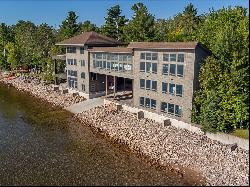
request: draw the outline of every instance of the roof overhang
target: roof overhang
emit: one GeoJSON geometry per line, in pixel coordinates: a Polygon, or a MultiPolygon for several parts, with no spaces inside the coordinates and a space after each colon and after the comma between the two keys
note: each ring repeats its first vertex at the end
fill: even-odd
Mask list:
{"type": "Polygon", "coordinates": [[[63,46],[84,46],[84,44],[63,44],[57,43],[54,45],[63,46]]]}

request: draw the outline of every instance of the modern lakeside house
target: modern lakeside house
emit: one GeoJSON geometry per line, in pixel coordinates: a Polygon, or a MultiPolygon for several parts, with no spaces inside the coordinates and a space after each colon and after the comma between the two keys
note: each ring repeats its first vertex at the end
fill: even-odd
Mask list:
{"type": "Polygon", "coordinates": [[[66,47],[66,54],[64,58],[66,60],[67,78],[67,84],[69,88],[77,91],[87,98],[91,98],[113,94],[114,96],[121,91],[126,91],[131,93],[131,105],[135,107],[147,110],[186,122],[191,122],[191,116],[192,104],[194,92],[199,87],[198,76],[203,59],[210,55],[210,51],[197,42],[132,42],[126,47],[121,47],[122,43],[112,38],[93,32],[86,32],[76,36],[65,40],[55,45],[61,45],[66,47]]]}

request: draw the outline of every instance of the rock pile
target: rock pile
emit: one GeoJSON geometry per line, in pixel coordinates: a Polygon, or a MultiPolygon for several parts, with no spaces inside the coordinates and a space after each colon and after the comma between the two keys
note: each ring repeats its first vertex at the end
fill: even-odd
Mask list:
{"type": "Polygon", "coordinates": [[[68,93],[64,94],[61,93],[61,91],[54,91],[52,85],[47,84],[39,79],[32,77],[26,77],[18,76],[20,77],[16,77],[13,79],[1,79],[0,81],[6,84],[12,85],[13,86],[17,89],[23,91],[25,91],[36,97],[40,98],[47,101],[55,106],[59,106],[65,108],[71,106],[71,105],[79,102],[85,100],[85,98],[78,95],[74,96],[73,95],[68,93]]]}
{"type": "MultiPolygon", "coordinates": [[[[89,125],[117,140],[128,145],[132,149],[134,149],[156,161],[163,166],[173,165],[182,168],[188,168],[194,171],[200,172],[206,180],[206,185],[249,185],[249,152],[238,147],[237,146],[233,152],[229,145],[224,145],[217,141],[212,140],[203,135],[198,135],[187,130],[183,129],[178,129],[172,126],[166,126],[147,119],[137,119],[137,116],[123,110],[117,110],[112,104],[95,108],[76,115],[77,118],[84,123],[89,125]]],[[[82,129],[78,127],[80,131],[82,129]]]]}

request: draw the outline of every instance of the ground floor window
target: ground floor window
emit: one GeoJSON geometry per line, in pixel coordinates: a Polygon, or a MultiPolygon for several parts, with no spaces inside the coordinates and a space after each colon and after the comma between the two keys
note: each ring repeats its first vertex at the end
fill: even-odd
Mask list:
{"type": "Polygon", "coordinates": [[[156,100],[148,98],[142,97],[140,97],[139,100],[139,105],[147,108],[156,109],[156,100]]]}
{"type": "Polygon", "coordinates": [[[165,113],[171,114],[176,116],[181,117],[182,113],[182,109],[181,106],[169,103],[163,102],[161,102],[161,111],[165,113]]]}
{"type": "Polygon", "coordinates": [[[140,106],[145,106],[144,103],[144,97],[140,97],[140,106]]]}
{"type": "Polygon", "coordinates": [[[77,88],[77,78],[69,77],[68,78],[68,86],[71,88],[77,88]]]}
{"type": "Polygon", "coordinates": [[[167,112],[168,103],[162,102],[161,105],[161,111],[163,112],[167,112]]]}
{"type": "Polygon", "coordinates": [[[170,114],[174,114],[174,104],[168,103],[168,113],[170,114]]]}

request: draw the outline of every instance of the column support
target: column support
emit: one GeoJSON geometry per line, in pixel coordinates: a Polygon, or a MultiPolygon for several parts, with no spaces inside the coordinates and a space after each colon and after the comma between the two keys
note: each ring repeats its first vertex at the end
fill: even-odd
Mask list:
{"type": "Polygon", "coordinates": [[[106,97],[108,94],[108,81],[107,83],[108,79],[106,74],[105,88],[106,90],[106,97]]]}
{"type": "Polygon", "coordinates": [[[116,92],[116,76],[114,76],[114,100],[115,98],[116,94],[115,96],[116,92]]]}
{"type": "Polygon", "coordinates": [[[124,87],[123,91],[125,92],[125,84],[126,78],[124,78],[124,87]]]}

